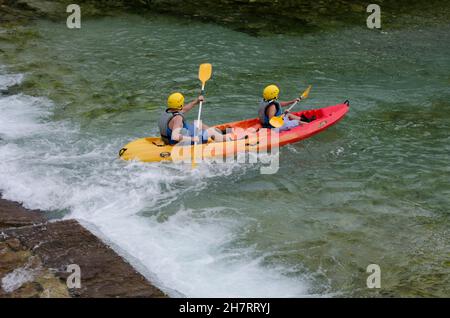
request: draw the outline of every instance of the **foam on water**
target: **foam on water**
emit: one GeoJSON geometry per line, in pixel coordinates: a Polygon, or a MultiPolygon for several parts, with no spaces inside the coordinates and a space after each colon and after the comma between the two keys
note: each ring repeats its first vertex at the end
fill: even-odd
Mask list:
{"type": "MultiPolygon", "coordinates": [[[[7,88],[20,83],[23,79],[23,74],[10,74],[4,75],[0,74],[0,90],[6,90],[7,88]]],[[[0,67],[0,71],[2,71],[4,69],[0,67]]]]}
{"type": "MultiPolygon", "coordinates": [[[[204,165],[195,171],[167,164],[143,164],[135,162],[126,163],[117,159],[117,150],[126,140],[119,138],[112,140],[84,133],[72,123],[51,121],[50,117],[53,105],[49,99],[19,95],[0,97],[0,176],[0,190],[4,198],[21,202],[28,208],[65,212],[65,218],[76,218],[94,227],[97,232],[119,250],[123,250],[131,263],[154,276],[161,287],[172,295],[184,295],[194,297],[278,297],[301,296],[307,294],[308,286],[302,279],[285,276],[290,270],[282,266],[274,268],[263,265],[264,256],[257,255],[252,247],[236,247],[231,244],[250,220],[244,217],[234,218],[240,213],[226,207],[219,207],[194,210],[185,208],[180,201],[178,211],[168,216],[163,214],[163,208],[186,193],[198,193],[207,187],[209,178],[231,174],[238,169],[247,168],[230,165],[204,165]]],[[[1,75],[0,88],[20,83],[22,75],[1,75]]]]}
{"type": "Polygon", "coordinates": [[[0,135],[7,138],[12,139],[29,136],[35,132],[41,132],[48,127],[39,120],[47,115],[48,115],[47,110],[49,103],[43,99],[22,95],[13,95],[6,97],[0,99],[0,110],[3,114],[0,118],[0,135]]]}

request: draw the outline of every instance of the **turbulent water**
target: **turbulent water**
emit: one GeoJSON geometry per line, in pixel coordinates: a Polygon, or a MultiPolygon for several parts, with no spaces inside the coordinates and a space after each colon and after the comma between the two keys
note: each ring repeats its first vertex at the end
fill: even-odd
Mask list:
{"type": "Polygon", "coordinates": [[[294,37],[280,36],[254,37],[215,26],[155,16],[143,17],[123,16],[83,21],[82,30],[69,30],[61,23],[39,21],[17,34],[15,42],[1,41],[3,67],[0,71],[0,189],[4,198],[23,202],[26,207],[45,210],[52,218],[76,218],[95,231],[160,287],[173,296],[212,297],[391,296],[450,296],[449,210],[450,96],[450,24],[381,32],[360,28],[294,37]],[[276,81],[282,89],[281,98],[292,99],[309,84],[313,85],[310,98],[298,108],[321,107],[351,100],[349,115],[336,126],[308,140],[282,148],[279,173],[272,175],[260,175],[260,164],[202,165],[197,169],[169,164],[148,164],[124,162],[117,158],[118,150],[127,142],[139,137],[157,134],[156,122],[169,93],[180,90],[191,100],[198,94],[197,66],[206,60],[214,65],[214,76],[208,83],[203,119],[210,124],[255,117],[258,100],[263,86],[276,81]],[[382,272],[382,289],[367,289],[368,264],[379,264],[382,272]]]}

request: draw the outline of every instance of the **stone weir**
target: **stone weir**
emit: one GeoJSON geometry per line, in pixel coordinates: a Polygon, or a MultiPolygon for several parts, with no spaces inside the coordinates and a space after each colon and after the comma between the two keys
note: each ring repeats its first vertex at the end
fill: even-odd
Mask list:
{"type": "Polygon", "coordinates": [[[103,297],[167,297],[167,295],[154,286],[128,263],[97,237],[75,220],[48,221],[43,212],[27,210],[18,203],[0,199],[0,298],[19,297],[103,297]]]}

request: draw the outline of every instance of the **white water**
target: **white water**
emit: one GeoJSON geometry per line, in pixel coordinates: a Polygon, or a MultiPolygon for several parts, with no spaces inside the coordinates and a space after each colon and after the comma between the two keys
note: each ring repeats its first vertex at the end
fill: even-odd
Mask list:
{"type": "MultiPolygon", "coordinates": [[[[53,104],[49,99],[21,95],[0,96],[0,189],[4,198],[21,202],[28,208],[65,212],[65,218],[74,218],[87,222],[119,251],[124,251],[130,262],[154,279],[159,286],[173,296],[182,295],[193,297],[291,297],[307,295],[308,286],[305,281],[287,276],[289,269],[282,266],[276,267],[263,265],[264,256],[258,255],[252,247],[236,247],[232,243],[252,220],[226,207],[218,207],[192,211],[184,207],[181,200],[177,203],[178,209],[169,215],[165,213],[164,207],[186,193],[196,195],[203,190],[207,191],[208,180],[215,177],[231,174],[242,167],[205,166],[195,172],[171,165],[155,164],[125,163],[117,159],[117,151],[127,140],[119,136],[114,140],[84,133],[73,123],[51,121],[53,104]]],[[[12,75],[2,74],[0,78],[0,87],[3,91],[9,86],[19,83],[23,78],[21,74],[12,75]]]]}
{"type": "Polygon", "coordinates": [[[31,257],[26,264],[22,267],[17,268],[3,277],[1,281],[1,287],[5,292],[10,293],[16,290],[21,287],[25,283],[33,281],[37,273],[41,270],[41,266],[33,267],[33,260],[31,257]]]}

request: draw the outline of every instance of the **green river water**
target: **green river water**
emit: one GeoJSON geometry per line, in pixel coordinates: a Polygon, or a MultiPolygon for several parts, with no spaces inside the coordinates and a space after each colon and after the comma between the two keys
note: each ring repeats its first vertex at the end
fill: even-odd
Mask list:
{"type": "Polygon", "coordinates": [[[81,30],[68,30],[63,23],[38,21],[12,35],[16,41],[0,41],[4,95],[0,97],[1,122],[0,135],[0,190],[5,198],[21,201],[28,207],[46,210],[53,217],[78,218],[110,243],[142,272],[171,295],[202,296],[260,296],[279,297],[324,296],[450,296],[450,164],[450,23],[381,31],[360,27],[295,36],[280,35],[255,37],[218,26],[164,17],[123,15],[119,17],[99,18],[83,21],[81,30]],[[172,91],[182,91],[190,101],[199,94],[198,65],[206,61],[212,63],[214,75],[207,85],[207,95],[202,118],[208,125],[255,117],[262,87],[273,82],[281,86],[281,99],[292,99],[309,84],[314,85],[309,98],[296,107],[305,109],[337,104],[349,98],[351,105],[348,115],[335,126],[312,138],[280,149],[280,171],[272,175],[260,175],[260,164],[202,165],[196,170],[169,164],[127,163],[117,159],[117,152],[126,143],[139,137],[157,134],[157,120],[167,97],[172,91]],[[381,269],[381,289],[367,289],[368,264],[378,264],[381,269]]]}

